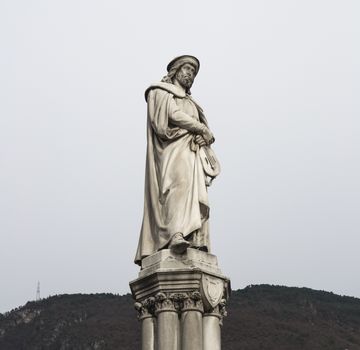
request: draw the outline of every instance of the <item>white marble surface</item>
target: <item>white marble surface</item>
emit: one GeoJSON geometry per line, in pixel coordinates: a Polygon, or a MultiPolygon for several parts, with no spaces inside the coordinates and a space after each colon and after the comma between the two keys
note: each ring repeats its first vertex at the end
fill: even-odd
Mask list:
{"type": "Polygon", "coordinates": [[[143,259],[142,264],[142,269],[139,273],[139,277],[144,277],[158,271],[162,271],[172,269],[200,269],[212,274],[221,275],[222,273],[218,266],[217,257],[214,255],[192,248],[188,248],[184,254],[176,254],[169,249],[165,249],[143,259]]]}

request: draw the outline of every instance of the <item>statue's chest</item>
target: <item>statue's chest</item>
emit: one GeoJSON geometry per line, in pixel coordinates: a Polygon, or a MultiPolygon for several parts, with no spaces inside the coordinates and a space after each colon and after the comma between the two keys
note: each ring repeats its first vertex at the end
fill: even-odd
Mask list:
{"type": "Polygon", "coordinates": [[[197,109],[194,103],[188,98],[176,98],[175,100],[177,104],[181,110],[182,111],[193,118],[197,120],[199,120],[199,114],[197,109]]]}

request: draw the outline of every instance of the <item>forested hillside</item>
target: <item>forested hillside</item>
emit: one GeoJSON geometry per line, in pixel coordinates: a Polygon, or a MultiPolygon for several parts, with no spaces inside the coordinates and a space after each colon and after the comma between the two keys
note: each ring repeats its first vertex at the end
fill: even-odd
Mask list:
{"type": "MultiPolygon", "coordinates": [[[[257,285],[233,292],[228,307],[228,317],[224,320],[223,333],[223,350],[259,350],[263,349],[276,350],[360,350],[360,299],[339,296],[331,293],[303,288],[294,288],[264,285],[257,285]]],[[[140,330],[133,305],[133,301],[130,295],[121,296],[109,294],[93,294],[87,295],[76,294],[55,296],[36,302],[29,302],[24,306],[5,314],[0,314],[0,350],[133,350],[140,349],[140,330]]]]}

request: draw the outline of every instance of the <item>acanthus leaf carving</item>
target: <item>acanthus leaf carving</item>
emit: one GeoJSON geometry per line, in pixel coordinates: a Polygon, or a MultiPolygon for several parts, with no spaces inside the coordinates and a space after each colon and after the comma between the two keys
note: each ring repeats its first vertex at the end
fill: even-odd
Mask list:
{"type": "Polygon", "coordinates": [[[154,297],[150,297],[140,302],[135,302],[134,306],[135,308],[138,312],[138,319],[141,320],[148,317],[153,317],[154,313],[155,299],[154,297]]]}
{"type": "Polygon", "coordinates": [[[160,312],[167,311],[177,311],[176,305],[174,300],[171,294],[163,293],[164,292],[160,292],[155,295],[155,312],[156,314],[160,312]]]}
{"type": "Polygon", "coordinates": [[[203,306],[202,297],[199,291],[194,291],[186,294],[186,296],[184,299],[183,304],[182,311],[198,311],[203,312],[203,306]]]}

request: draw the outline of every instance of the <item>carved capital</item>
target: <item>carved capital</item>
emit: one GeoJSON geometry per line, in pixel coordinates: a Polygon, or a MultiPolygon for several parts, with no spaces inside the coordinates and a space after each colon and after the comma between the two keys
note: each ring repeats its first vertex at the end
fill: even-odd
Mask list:
{"type": "Polygon", "coordinates": [[[179,313],[183,307],[184,300],[186,299],[187,295],[186,293],[172,293],[171,292],[170,297],[173,301],[176,309],[179,313]]]}
{"type": "Polygon", "coordinates": [[[168,312],[177,312],[178,308],[177,302],[174,298],[172,294],[165,293],[161,292],[160,292],[155,295],[155,314],[159,314],[158,313],[167,311],[168,312]]]}
{"type": "Polygon", "coordinates": [[[220,312],[219,307],[219,305],[218,305],[213,308],[209,310],[208,309],[206,313],[204,313],[204,317],[209,316],[217,317],[221,322],[223,316],[222,315],[220,312]]]}
{"type": "Polygon", "coordinates": [[[227,301],[223,297],[219,303],[218,305],[211,309],[207,311],[204,315],[204,317],[209,316],[217,317],[221,326],[223,325],[223,318],[227,316],[226,305],[227,301]]]}
{"type": "Polygon", "coordinates": [[[193,291],[195,292],[186,293],[185,297],[183,300],[182,307],[182,311],[198,311],[202,312],[204,311],[201,293],[197,291],[193,291]]]}
{"type": "Polygon", "coordinates": [[[136,302],[134,305],[135,308],[138,312],[138,319],[141,320],[149,317],[153,317],[154,313],[155,299],[154,297],[150,297],[140,302],[136,302]]]}
{"type": "Polygon", "coordinates": [[[221,316],[220,322],[221,326],[223,322],[223,318],[227,316],[227,312],[226,308],[227,300],[225,299],[221,299],[221,300],[218,306],[219,308],[219,312],[221,316]]]}
{"type": "Polygon", "coordinates": [[[176,293],[166,293],[160,292],[156,294],[155,299],[155,314],[166,311],[171,312],[194,311],[198,311],[202,312],[204,311],[201,293],[197,291],[192,292],[176,293]]]}

